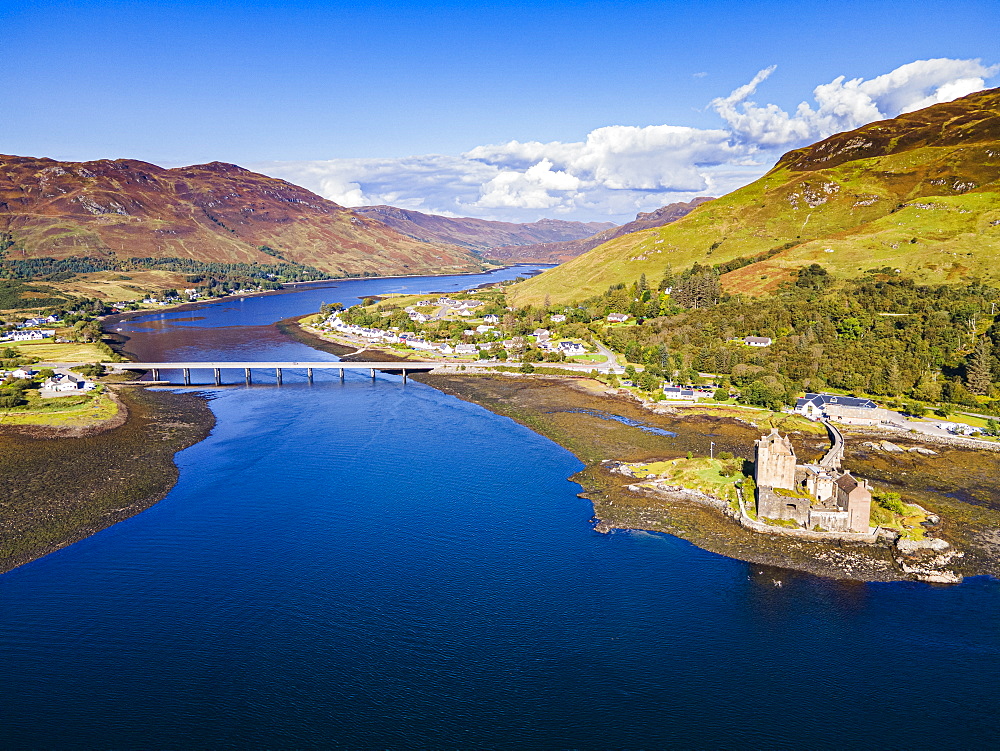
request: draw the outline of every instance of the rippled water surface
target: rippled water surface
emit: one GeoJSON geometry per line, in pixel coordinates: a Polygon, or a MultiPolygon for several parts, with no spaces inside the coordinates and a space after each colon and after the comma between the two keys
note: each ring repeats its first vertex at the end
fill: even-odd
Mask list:
{"type": "MultiPolygon", "coordinates": [[[[77,544],[0,577],[0,748],[459,747],[661,748],[666,747],[971,747],[992,743],[998,708],[1000,583],[982,578],[944,589],[920,584],[844,584],[755,567],[718,556],[666,535],[592,532],[590,506],[566,478],[582,466],[570,453],[505,418],[397,376],[349,374],[345,382],[321,373],[312,385],[292,372],[282,385],[206,389],[219,422],[209,439],[177,455],[181,480],[163,503],[77,544]]],[[[451,291],[483,280],[458,277],[447,280],[361,280],[148,317],[124,325],[132,352],[151,358],[332,359],[285,338],[273,326],[274,321],[405,284],[413,291],[451,291]]]]}

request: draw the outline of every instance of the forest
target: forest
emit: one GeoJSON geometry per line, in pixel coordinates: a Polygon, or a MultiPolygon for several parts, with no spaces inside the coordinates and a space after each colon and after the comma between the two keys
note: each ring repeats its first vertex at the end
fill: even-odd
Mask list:
{"type": "Polygon", "coordinates": [[[569,320],[585,326],[601,341],[653,376],[684,384],[716,383],[739,390],[744,401],[773,407],[792,402],[801,392],[831,389],[874,396],[897,406],[921,409],[915,402],[962,405],[992,411],[1000,393],[1000,318],[994,318],[1000,299],[1000,290],[974,281],[965,284],[922,285],[885,267],[852,279],[836,279],[817,263],[800,269],[795,278],[767,296],[725,295],[720,282],[722,269],[697,265],[678,275],[668,269],[655,288],[643,276],[630,286],[614,285],[603,294],[575,304],[519,314],[565,313],[569,320]],[[747,336],[769,337],[774,341],[767,347],[747,347],[742,340],[747,336]],[[633,317],[627,324],[607,325],[606,315],[624,311],[633,317]]]}

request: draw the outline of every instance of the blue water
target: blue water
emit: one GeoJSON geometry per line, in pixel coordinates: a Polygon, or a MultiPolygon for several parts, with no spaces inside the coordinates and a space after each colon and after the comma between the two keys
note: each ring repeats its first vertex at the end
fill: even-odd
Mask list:
{"type": "MultiPolygon", "coordinates": [[[[164,501],[134,518],[0,577],[0,744],[2,748],[735,748],[965,748],[992,745],[999,706],[1000,582],[983,578],[948,588],[917,584],[847,584],[753,566],[702,551],[675,537],[642,533],[597,534],[588,523],[593,510],[567,478],[582,466],[570,453],[513,422],[414,382],[349,374],[345,383],[318,377],[313,385],[286,375],[284,385],[207,389],[218,423],[210,438],[178,455],[180,482],[164,501]]],[[[129,345],[146,356],[276,355],[330,357],[280,337],[271,322],[379,290],[380,281],[365,280],[210,306],[122,325],[135,330],[129,345]]],[[[447,290],[439,280],[405,280],[420,291],[447,290]]]]}

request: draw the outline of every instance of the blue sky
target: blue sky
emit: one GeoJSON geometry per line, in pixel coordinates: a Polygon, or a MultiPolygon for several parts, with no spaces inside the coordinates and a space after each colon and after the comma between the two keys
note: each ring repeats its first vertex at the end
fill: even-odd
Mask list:
{"type": "Polygon", "coordinates": [[[970,79],[998,86],[1000,4],[995,0],[939,2],[539,2],[65,2],[0,0],[0,38],[4,39],[5,72],[0,81],[0,152],[77,160],[130,157],[170,166],[217,160],[234,162],[291,179],[347,204],[385,200],[433,212],[528,220],[546,216],[622,220],[676,198],[729,189],[765,170],[779,152],[827,132],[818,120],[791,130],[768,116],[749,124],[742,110],[747,100],[774,106],[792,116],[801,101],[818,110],[813,90],[842,76],[870,81],[919,60],[982,61],[907,68],[925,88],[899,104],[883,85],[875,98],[881,117],[939,90],[964,92],[970,79]],[[752,94],[727,108],[717,102],[774,65],[752,94]],[[691,132],[600,130],[617,127],[681,126],[691,132]],[[656,161],[662,152],[665,168],[644,173],[637,163],[656,161]],[[605,146],[580,148],[596,130],[605,146]]]}

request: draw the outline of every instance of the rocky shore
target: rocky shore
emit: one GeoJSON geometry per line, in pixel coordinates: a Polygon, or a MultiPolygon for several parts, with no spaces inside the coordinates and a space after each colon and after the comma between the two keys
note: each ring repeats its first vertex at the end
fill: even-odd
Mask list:
{"type": "Polygon", "coordinates": [[[205,438],[214,425],[214,416],[204,399],[196,395],[155,391],[134,387],[117,392],[122,409],[113,421],[67,432],[42,428],[0,428],[0,574],[93,534],[146,509],[161,500],[175,484],[179,473],[173,459],[177,452],[205,438]]]}

